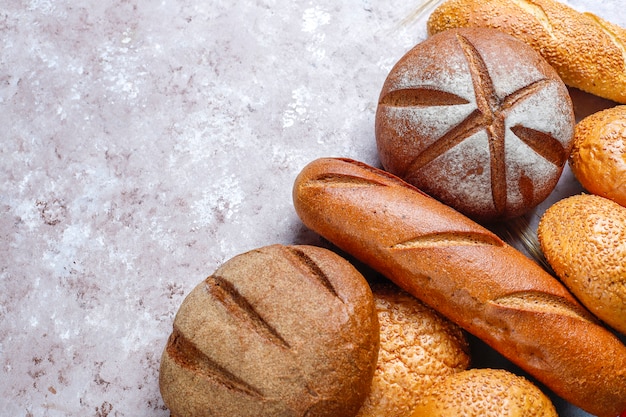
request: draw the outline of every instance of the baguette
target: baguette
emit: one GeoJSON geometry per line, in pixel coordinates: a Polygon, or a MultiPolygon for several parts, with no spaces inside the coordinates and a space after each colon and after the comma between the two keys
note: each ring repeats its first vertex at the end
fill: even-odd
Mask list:
{"type": "Polygon", "coordinates": [[[566,84],[592,94],[621,103],[626,103],[626,30],[591,13],[582,13],[566,5],[554,0],[448,0],[439,6],[431,15],[427,23],[427,30],[430,35],[452,28],[463,27],[487,27],[499,29],[527,43],[543,56],[555,69],[566,84]]]}
{"type": "Polygon", "coordinates": [[[305,167],[296,179],[293,190],[294,206],[304,224],[340,248],[379,272],[404,289],[485,342],[569,402],[597,416],[614,417],[626,410],[626,346],[584,309],[564,286],[540,267],[486,229],[459,213],[388,173],[349,159],[324,158],[314,161],[305,167]]]}

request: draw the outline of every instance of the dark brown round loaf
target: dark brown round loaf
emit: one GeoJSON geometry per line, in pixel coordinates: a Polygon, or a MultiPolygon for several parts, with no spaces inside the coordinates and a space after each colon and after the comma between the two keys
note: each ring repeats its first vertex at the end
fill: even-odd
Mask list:
{"type": "Polygon", "coordinates": [[[566,87],[557,74],[537,52],[517,39],[495,29],[464,28],[449,30],[435,35],[414,47],[391,70],[381,91],[376,117],[376,140],[381,161],[385,169],[476,220],[485,221],[501,220],[521,215],[542,202],[555,187],[571,150],[575,123],[572,103],[566,87]]]}
{"type": "Polygon", "coordinates": [[[162,356],[159,381],[163,400],[173,415],[178,417],[229,416],[355,416],[368,393],[376,366],[379,343],[379,327],[372,292],[362,275],[343,258],[326,249],[309,246],[292,246],[272,245],[235,256],[199,285],[186,297],[175,317],[173,330],[162,356]]]}

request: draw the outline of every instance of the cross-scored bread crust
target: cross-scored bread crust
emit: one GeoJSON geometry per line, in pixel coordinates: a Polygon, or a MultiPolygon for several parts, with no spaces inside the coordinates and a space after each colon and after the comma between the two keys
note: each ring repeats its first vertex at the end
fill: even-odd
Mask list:
{"type": "Polygon", "coordinates": [[[574,129],[574,112],[567,89],[557,74],[538,53],[522,42],[502,32],[491,29],[467,29],[463,28],[435,35],[411,49],[391,70],[382,88],[376,115],[376,139],[381,162],[387,170],[474,219],[492,221],[519,216],[537,205],[549,195],[558,181],[571,149],[574,129]]]}

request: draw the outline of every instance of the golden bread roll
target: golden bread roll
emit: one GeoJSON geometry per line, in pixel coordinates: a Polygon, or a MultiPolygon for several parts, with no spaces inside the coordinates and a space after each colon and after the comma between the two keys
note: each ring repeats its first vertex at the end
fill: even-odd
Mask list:
{"type": "Polygon", "coordinates": [[[395,283],[483,341],[569,402],[596,416],[615,417],[626,410],[626,346],[611,332],[600,324],[557,279],[488,230],[389,173],[350,159],[322,158],[309,163],[296,178],[293,190],[294,208],[305,225],[395,283]]]}
{"type": "Polygon", "coordinates": [[[427,23],[428,33],[432,35],[452,28],[465,27],[487,27],[497,29],[516,37],[531,46],[545,58],[556,70],[566,84],[595,95],[622,103],[626,103],[626,69],[624,43],[626,43],[626,31],[622,28],[590,13],[582,13],[564,4],[554,0],[447,0],[432,12],[427,23]]]}
{"type": "Polygon", "coordinates": [[[599,318],[620,332],[626,335],[626,208],[608,199],[596,195],[582,194],[561,200],[549,207],[540,219],[537,233],[540,244],[547,260],[555,272],[584,305],[599,318]]]}
{"type": "Polygon", "coordinates": [[[541,203],[556,186],[571,151],[575,119],[571,100],[566,87],[557,74],[536,51],[514,37],[493,29],[463,28],[438,34],[415,46],[400,59],[388,74],[381,92],[376,114],[375,131],[378,152],[384,168],[432,196],[475,220],[494,221],[520,216],[541,203]]]}
{"type": "Polygon", "coordinates": [[[162,397],[171,414],[178,417],[239,416],[259,417],[292,416],[355,416],[369,391],[377,361],[379,341],[379,328],[372,292],[362,275],[347,261],[329,250],[310,246],[292,246],[272,245],[238,255],[230,259],[188,294],[176,314],[172,332],[162,356],[159,380],[162,397]]]}
{"type": "Polygon", "coordinates": [[[377,368],[374,375],[370,392],[358,414],[359,417],[409,417],[412,410],[426,390],[449,375],[467,369],[470,363],[468,339],[460,328],[420,301],[391,283],[373,283],[372,287],[380,326],[380,347],[377,368]]]}
{"type": "Polygon", "coordinates": [[[536,386],[527,379],[504,370],[494,369],[471,369],[448,377],[441,383],[433,387],[430,392],[415,409],[411,417],[558,417],[555,407],[547,396],[536,386]]]}
{"type": "Polygon", "coordinates": [[[570,157],[570,166],[577,179],[588,192],[608,198],[626,207],[626,105],[619,105],[587,116],[576,125],[574,143],[570,157]]]}

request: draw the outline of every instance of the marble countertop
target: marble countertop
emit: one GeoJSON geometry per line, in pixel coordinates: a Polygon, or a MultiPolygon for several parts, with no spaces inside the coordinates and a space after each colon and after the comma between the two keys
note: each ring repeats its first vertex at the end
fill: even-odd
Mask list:
{"type": "MultiPolygon", "coordinates": [[[[373,123],[378,93],[391,66],[411,47],[426,37],[420,1],[332,0],[210,0],[99,0],[8,0],[0,11],[0,236],[0,416],[168,416],[158,390],[158,363],[176,311],[187,293],[226,260],[239,253],[268,244],[317,243],[317,237],[302,227],[292,207],[291,185],[305,163],[322,156],[345,156],[377,165],[373,123]]],[[[570,0],[571,5],[585,7],[624,25],[626,16],[620,1],[588,2],[570,0]]]]}

